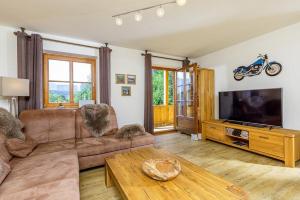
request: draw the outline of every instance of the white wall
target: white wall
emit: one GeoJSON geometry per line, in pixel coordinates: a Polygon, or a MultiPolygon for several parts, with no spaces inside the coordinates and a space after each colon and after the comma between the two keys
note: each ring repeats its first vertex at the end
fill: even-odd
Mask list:
{"type": "Polygon", "coordinates": [[[115,109],[118,117],[119,126],[132,123],[137,123],[144,124],[144,72],[144,57],[141,56],[142,51],[118,47],[112,47],[111,62],[111,79],[112,83],[111,88],[111,98],[112,104],[115,109]],[[121,96],[121,87],[127,85],[119,84],[115,84],[115,74],[129,74],[136,75],[136,85],[129,85],[127,86],[131,86],[131,96],[121,96]]]}
{"type": "MultiPolygon", "coordinates": [[[[144,57],[140,56],[143,51],[118,47],[114,46],[109,46],[112,50],[111,59],[111,90],[112,106],[115,108],[118,120],[120,126],[131,123],[138,123],[143,124],[144,120],[144,57]],[[121,96],[121,85],[115,84],[115,74],[131,74],[136,75],[136,85],[131,85],[132,89],[132,96],[129,97],[121,96]]],[[[6,76],[17,77],[17,40],[13,33],[17,29],[0,26],[0,76],[6,76]]],[[[44,51],[53,51],[77,54],[96,57],[97,61],[97,101],[99,102],[100,97],[98,92],[100,87],[99,82],[99,59],[98,50],[96,49],[89,48],[66,44],[57,43],[57,42],[44,41],[43,45],[44,47],[44,51]]],[[[101,46],[102,44],[90,41],[86,41],[80,40],[48,34],[40,33],[43,37],[88,45],[95,46],[101,46]]],[[[171,61],[159,59],[153,59],[153,65],[161,66],[174,67],[176,68],[181,66],[181,62],[171,61]]],[[[8,108],[8,103],[6,99],[0,97],[0,107],[8,108]]],[[[169,55],[155,54],[158,55],[167,56],[169,55]]],[[[182,59],[183,58],[175,57],[174,58],[182,59]]],[[[32,33],[29,30],[28,33],[32,33]]]]}
{"type": "MultiPolygon", "coordinates": [[[[6,27],[0,27],[0,76],[4,76],[15,77],[17,76],[17,58],[16,60],[17,54],[17,42],[16,38],[13,34],[14,29],[6,27]]],[[[0,107],[4,108],[9,109],[8,99],[4,97],[0,97],[0,107]]]]}
{"type": "MultiPolygon", "coordinates": [[[[152,60],[152,65],[154,66],[170,68],[181,68],[182,66],[182,62],[180,61],[169,60],[165,59],[157,58],[153,57],[152,60]]],[[[172,58],[177,59],[183,60],[184,59],[183,57],[179,57],[167,55],[164,54],[154,53],[154,55],[159,56],[172,58]]]]}
{"type": "MultiPolygon", "coordinates": [[[[214,68],[216,72],[216,108],[218,105],[218,95],[217,97],[218,91],[251,89],[274,88],[283,88],[283,124],[285,128],[300,129],[300,103],[300,75],[299,71],[300,46],[300,23],[294,25],[266,34],[213,53],[207,55],[196,59],[200,66],[214,68]],[[283,65],[283,71],[277,77],[268,77],[263,71],[263,74],[259,76],[247,78],[239,82],[234,80],[232,71],[238,66],[249,64],[254,61],[256,56],[260,53],[269,55],[270,60],[275,60],[279,62],[283,65]]],[[[216,118],[218,115],[218,107],[216,110],[216,118]]]]}

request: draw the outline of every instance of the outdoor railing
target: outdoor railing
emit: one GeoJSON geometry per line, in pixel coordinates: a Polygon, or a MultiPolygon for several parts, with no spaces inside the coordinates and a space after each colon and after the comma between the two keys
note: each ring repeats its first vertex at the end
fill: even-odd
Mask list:
{"type": "Polygon", "coordinates": [[[174,123],[174,105],[155,105],[153,106],[154,118],[154,127],[161,127],[171,125],[174,123]]]}

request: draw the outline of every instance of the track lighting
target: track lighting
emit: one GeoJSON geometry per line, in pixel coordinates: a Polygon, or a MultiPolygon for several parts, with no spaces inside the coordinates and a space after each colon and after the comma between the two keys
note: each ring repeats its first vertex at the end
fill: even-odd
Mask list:
{"type": "Polygon", "coordinates": [[[186,4],[187,0],[176,0],[177,5],[182,6],[184,6],[186,4]]]}
{"type": "Polygon", "coordinates": [[[138,13],[135,13],[134,17],[135,21],[140,22],[143,18],[142,14],[140,12],[136,12],[138,13]]]}
{"type": "Polygon", "coordinates": [[[143,17],[141,13],[141,11],[144,11],[156,8],[156,13],[158,17],[163,17],[165,14],[165,10],[162,6],[177,4],[179,6],[184,6],[187,2],[187,0],[175,0],[164,3],[158,4],[151,6],[139,9],[128,11],[129,12],[120,13],[111,17],[115,18],[116,25],[120,26],[123,25],[123,21],[121,17],[127,15],[134,13],[134,17],[135,21],[139,22],[142,21],[143,17]]]}
{"type": "Polygon", "coordinates": [[[159,17],[163,17],[165,15],[165,11],[163,7],[160,6],[156,11],[157,16],[159,17]]]}
{"type": "Polygon", "coordinates": [[[123,22],[122,18],[118,17],[115,18],[116,25],[120,26],[124,23],[123,22]]]}

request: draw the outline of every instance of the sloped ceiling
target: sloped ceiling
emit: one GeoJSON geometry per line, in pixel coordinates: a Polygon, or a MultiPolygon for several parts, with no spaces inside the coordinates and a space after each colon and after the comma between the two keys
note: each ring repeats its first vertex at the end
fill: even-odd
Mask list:
{"type": "Polygon", "coordinates": [[[165,7],[166,13],[165,17],[159,19],[155,13],[155,9],[143,12],[143,18],[142,22],[135,22],[132,15],[125,16],[123,26],[116,26],[114,21],[112,15],[169,1],[166,0],[55,0],[0,0],[0,25],[4,25],[18,27],[24,27],[29,30],[103,43],[107,42],[114,45],[143,50],[147,49],[156,52],[179,56],[198,57],[254,37],[295,23],[300,22],[300,0],[201,0],[189,0],[185,6],[169,5],[165,7]]]}

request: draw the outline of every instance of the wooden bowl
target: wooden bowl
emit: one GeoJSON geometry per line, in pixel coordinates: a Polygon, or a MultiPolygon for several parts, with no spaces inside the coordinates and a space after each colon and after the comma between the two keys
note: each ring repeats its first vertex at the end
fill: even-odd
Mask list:
{"type": "Polygon", "coordinates": [[[146,160],[142,165],[142,168],[144,172],[145,173],[150,177],[156,180],[163,181],[167,181],[173,179],[178,176],[181,170],[181,166],[179,161],[175,159],[148,159],[150,160],[146,160]]]}

